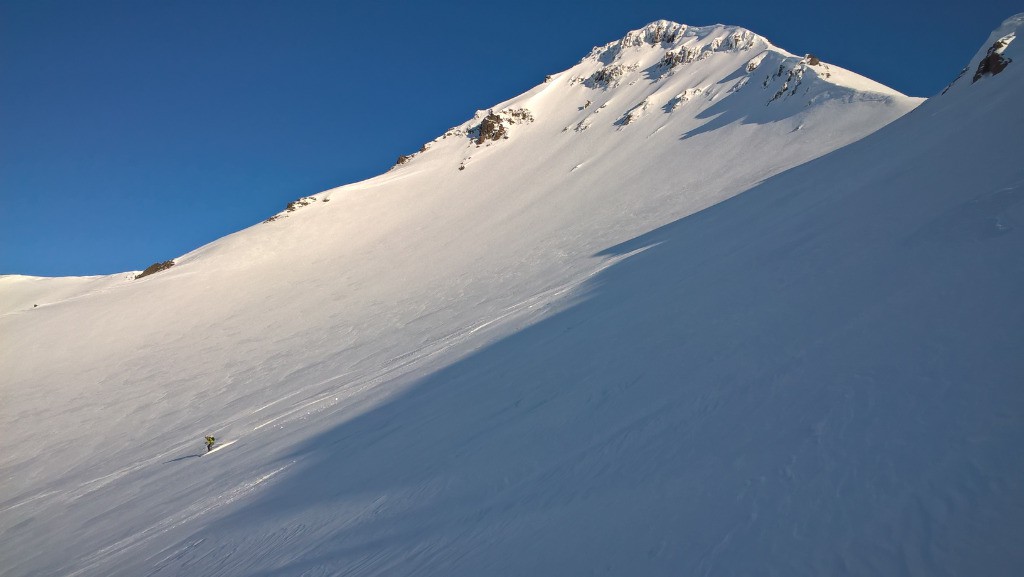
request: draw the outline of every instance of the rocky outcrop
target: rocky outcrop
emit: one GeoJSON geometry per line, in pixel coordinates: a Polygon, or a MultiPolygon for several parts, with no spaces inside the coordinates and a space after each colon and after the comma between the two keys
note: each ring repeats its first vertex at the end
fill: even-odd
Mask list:
{"type": "MultiPolygon", "coordinates": [[[[645,45],[656,46],[664,44],[677,44],[704,32],[711,28],[693,28],[673,22],[663,20],[652,23],[641,29],[630,32],[618,42],[609,44],[599,50],[606,61],[610,58],[614,58],[625,49],[645,45]]],[[[710,43],[706,45],[706,51],[735,50],[743,50],[751,47],[757,37],[753,32],[742,28],[733,28],[725,34],[711,39],[710,43]]]]}
{"type": "Polygon", "coordinates": [[[151,265],[139,274],[134,277],[136,280],[170,268],[176,263],[172,260],[162,262],[158,262],[151,265]]]}
{"type": "Polygon", "coordinates": [[[656,45],[662,43],[673,43],[680,39],[686,31],[688,27],[685,25],[663,20],[652,23],[641,29],[632,31],[620,40],[618,44],[619,49],[643,45],[656,45]]]}
{"type": "Polygon", "coordinates": [[[301,207],[303,207],[313,203],[317,200],[315,197],[309,196],[311,197],[304,197],[288,203],[286,207],[286,212],[292,212],[301,207]]]}
{"type": "MultiPolygon", "coordinates": [[[[417,152],[409,154],[403,155],[399,155],[395,164],[390,168],[393,169],[408,163],[418,155],[424,152],[429,149],[429,144],[423,144],[417,152]]],[[[327,201],[326,197],[324,200],[327,201]]]]}
{"type": "Polygon", "coordinates": [[[621,65],[615,64],[603,68],[595,72],[591,76],[585,83],[588,87],[595,88],[601,87],[606,88],[616,85],[626,72],[626,68],[621,65]]]}
{"type": "Polygon", "coordinates": [[[677,52],[667,51],[660,62],[660,66],[671,69],[681,64],[690,63],[697,59],[699,52],[688,48],[682,48],[677,52]]]}
{"type": "Polygon", "coordinates": [[[1015,36],[1012,34],[999,39],[988,49],[985,57],[981,60],[973,77],[972,83],[976,82],[984,76],[989,75],[996,75],[1003,71],[1013,60],[1003,56],[1003,52],[1015,36]]]}
{"type": "Polygon", "coordinates": [[[789,68],[785,62],[780,65],[777,72],[764,80],[763,85],[766,89],[770,83],[785,76],[781,86],[767,104],[786,97],[795,95],[802,82],[808,67],[816,67],[815,73],[824,78],[829,78],[831,74],[828,65],[823,63],[814,54],[808,54],[789,68]]]}
{"type": "Polygon", "coordinates": [[[534,117],[527,108],[506,109],[497,113],[490,111],[483,119],[479,125],[468,131],[469,137],[475,140],[478,146],[490,141],[496,141],[509,138],[509,127],[518,124],[527,124],[534,121],[534,117]]]}
{"type": "MultiPolygon", "coordinates": [[[[288,215],[283,213],[293,212],[302,207],[304,207],[314,203],[318,200],[315,196],[311,196],[307,197],[303,197],[290,202],[286,205],[286,209],[282,212],[270,217],[263,222],[265,223],[270,223],[288,215]]],[[[322,200],[326,203],[329,199],[325,197],[322,200]]]]}
{"type": "Polygon", "coordinates": [[[494,141],[504,138],[507,134],[506,128],[502,122],[501,117],[493,113],[489,113],[483,120],[477,129],[477,136],[476,143],[479,145],[489,140],[494,141]]]}

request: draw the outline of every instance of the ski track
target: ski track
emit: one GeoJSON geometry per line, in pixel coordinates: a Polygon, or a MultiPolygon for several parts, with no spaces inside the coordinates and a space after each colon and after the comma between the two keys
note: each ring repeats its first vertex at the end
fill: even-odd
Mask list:
{"type": "Polygon", "coordinates": [[[228,441],[218,444],[211,449],[205,453],[200,453],[199,456],[203,456],[212,453],[216,452],[233,444],[239,440],[237,438],[232,440],[228,441]]]}
{"type": "Polygon", "coordinates": [[[0,509],[0,513],[4,513],[12,510],[24,505],[52,495],[60,492],[58,489],[44,492],[38,494],[0,509]]]}
{"type": "Polygon", "coordinates": [[[228,505],[252,492],[260,485],[291,466],[295,461],[260,475],[254,479],[240,483],[227,491],[204,499],[194,504],[180,514],[151,526],[131,536],[118,541],[87,556],[79,561],[84,564],[81,568],[67,575],[73,577],[98,568],[100,564],[109,563],[135,548],[162,534],[181,526],[217,509],[228,505]]]}
{"type": "Polygon", "coordinates": [[[189,444],[194,444],[194,441],[184,441],[173,447],[173,448],[141,461],[136,462],[107,474],[90,480],[80,484],[74,488],[62,488],[50,490],[27,498],[1,509],[0,513],[9,511],[30,502],[49,497],[56,496],[56,500],[43,506],[50,506],[60,503],[71,502],[100,489],[114,481],[136,471],[158,463],[162,459],[179,452],[189,444]]]}

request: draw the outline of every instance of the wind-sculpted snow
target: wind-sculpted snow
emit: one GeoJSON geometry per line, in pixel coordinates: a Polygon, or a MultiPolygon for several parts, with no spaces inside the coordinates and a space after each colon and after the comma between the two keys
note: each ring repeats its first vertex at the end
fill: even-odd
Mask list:
{"type": "Polygon", "coordinates": [[[902,115],[918,103],[817,59],[794,57],[732,27],[693,28],[662,21],[600,51],[527,93],[478,113],[385,175],[315,195],[287,218],[251,227],[175,259],[175,267],[135,281],[128,275],[74,279],[1,278],[0,423],[0,574],[7,575],[780,575],[1003,575],[1024,564],[1016,536],[1024,529],[1024,462],[1012,457],[1024,430],[1019,321],[1024,317],[1024,174],[1021,170],[1024,75],[1015,64],[902,115]],[[493,113],[530,111],[495,141],[471,132],[493,113]],[[665,68],[665,53],[718,43],[710,56],[665,68]],[[615,86],[589,87],[582,81],[617,60],[624,69],[615,86]],[[202,458],[204,434],[231,445],[202,458]]]}

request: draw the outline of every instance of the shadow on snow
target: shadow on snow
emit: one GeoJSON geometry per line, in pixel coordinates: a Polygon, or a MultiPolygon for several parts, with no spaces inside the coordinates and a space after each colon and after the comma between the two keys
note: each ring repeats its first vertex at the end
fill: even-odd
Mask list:
{"type": "MultiPolygon", "coordinates": [[[[602,252],[613,256],[647,248],[599,274],[575,305],[419,381],[404,394],[296,448],[300,463],[239,510],[202,530],[229,537],[234,529],[308,526],[309,535],[279,543],[261,575],[296,575],[315,568],[325,572],[465,575],[500,574],[895,574],[996,573],[1024,562],[1015,537],[1023,528],[1024,463],[1016,458],[1022,433],[1024,343],[1024,232],[963,238],[962,227],[986,227],[987,213],[951,232],[942,220],[977,193],[948,186],[954,165],[991,150],[967,137],[945,157],[885,169],[888,149],[869,138],[848,148],[783,174],[736,198],[602,252]],[[857,166],[878,167],[875,180],[861,178],[857,166]],[[827,196],[818,184],[829,174],[827,196]]],[[[993,173],[973,181],[979,192],[1006,185],[993,173]]],[[[252,560],[271,553],[252,544],[232,553],[252,560]]]]}

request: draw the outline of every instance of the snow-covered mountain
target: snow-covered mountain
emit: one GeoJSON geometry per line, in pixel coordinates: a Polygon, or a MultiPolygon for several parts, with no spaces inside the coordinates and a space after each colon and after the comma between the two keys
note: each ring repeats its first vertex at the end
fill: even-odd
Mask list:
{"type": "Polygon", "coordinates": [[[921,103],[810,55],[795,57],[743,28],[657,22],[593,51],[576,66],[448,131],[377,178],[300,199],[279,215],[185,255],[157,274],[59,279],[0,276],[3,395],[0,446],[0,574],[14,575],[793,574],[1010,574],[1024,562],[1015,538],[1023,525],[1024,463],[1012,457],[1020,437],[1024,268],[1021,72],[1018,15],[996,31],[946,93],[921,103]],[[232,444],[199,459],[204,433],[232,444]]]}

